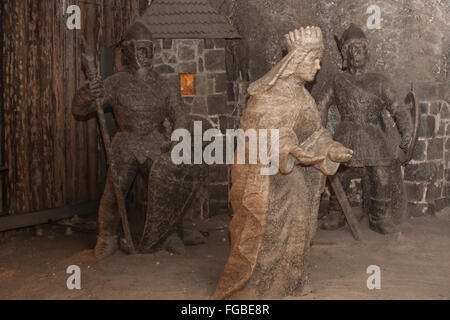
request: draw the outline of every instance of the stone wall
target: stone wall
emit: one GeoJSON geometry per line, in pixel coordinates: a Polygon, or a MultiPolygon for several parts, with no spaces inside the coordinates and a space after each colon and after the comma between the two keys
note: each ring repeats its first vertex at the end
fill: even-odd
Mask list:
{"type": "MultiPolygon", "coordinates": [[[[164,40],[160,39],[155,42],[155,55],[154,62],[156,71],[163,77],[179,82],[179,74],[186,73],[195,74],[195,97],[183,97],[184,103],[193,117],[206,118],[212,121],[215,127],[223,131],[235,128],[240,115],[238,105],[239,96],[235,97],[234,88],[239,89],[239,83],[227,80],[225,39],[188,39],[164,40]]],[[[225,165],[216,165],[209,168],[209,180],[207,190],[201,195],[209,198],[209,210],[211,215],[219,214],[229,210],[229,167],[225,165]]]]}
{"type": "Polygon", "coordinates": [[[421,101],[420,105],[421,117],[421,128],[419,138],[412,161],[405,169],[405,185],[409,201],[408,211],[411,216],[419,216],[428,214],[432,214],[450,205],[450,123],[449,84],[444,82],[425,82],[417,85],[417,98],[421,101]]]}

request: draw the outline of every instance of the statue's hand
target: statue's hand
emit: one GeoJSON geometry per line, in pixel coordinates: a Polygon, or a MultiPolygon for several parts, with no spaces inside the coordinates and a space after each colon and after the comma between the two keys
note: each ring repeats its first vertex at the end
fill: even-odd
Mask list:
{"type": "Polygon", "coordinates": [[[290,152],[302,165],[304,165],[308,166],[313,165],[319,163],[325,159],[322,155],[322,157],[315,157],[307,152],[298,147],[295,148],[295,149],[290,152]]]}
{"type": "Polygon", "coordinates": [[[339,163],[343,163],[348,161],[352,158],[353,154],[352,150],[345,147],[341,144],[339,143],[335,143],[330,149],[328,153],[328,157],[333,161],[339,163]]]}
{"type": "Polygon", "coordinates": [[[410,143],[411,141],[411,137],[408,135],[406,135],[402,137],[399,148],[401,149],[406,153],[408,152],[410,143]]]}
{"type": "Polygon", "coordinates": [[[90,81],[89,80],[88,85],[90,92],[91,96],[95,99],[100,99],[104,97],[105,95],[105,90],[102,81],[97,79],[98,80],[90,81]]]}

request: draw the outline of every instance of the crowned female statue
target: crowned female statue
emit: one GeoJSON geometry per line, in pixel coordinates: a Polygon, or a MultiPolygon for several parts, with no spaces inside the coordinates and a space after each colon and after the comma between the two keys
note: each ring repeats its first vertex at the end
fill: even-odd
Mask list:
{"type": "MultiPolygon", "coordinates": [[[[256,130],[265,129],[272,133],[274,129],[279,131],[279,172],[274,175],[261,175],[261,169],[267,164],[235,164],[232,168],[232,180],[231,199],[234,215],[230,225],[231,245],[229,257],[213,297],[215,299],[269,297],[274,298],[286,296],[294,296],[301,293],[305,279],[305,261],[317,224],[317,216],[320,198],[324,187],[325,175],[335,175],[340,163],[350,160],[353,152],[332,139],[331,134],[321,125],[321,116],[313,98],[304,86],[304,83],[313,81],[318,70],[324,49],[322,31],[316,27],[307,27],[289,33],[286,37],[289,53],[266,75],[249,86],[250,99],[240,125],[242,130],[256,130]]],[[[269,145],[268,149],[271,154],[275,153],[274,145],[269,145]]]]}

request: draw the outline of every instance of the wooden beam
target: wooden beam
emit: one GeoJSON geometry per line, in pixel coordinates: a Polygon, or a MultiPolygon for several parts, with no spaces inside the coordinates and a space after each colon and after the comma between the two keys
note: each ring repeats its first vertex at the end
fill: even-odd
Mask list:
{"type": "Polygon", "coordinates": [[[31,213],[21,214],[4,217],[0,217],[0,232],[33,226],[57,221],[70,218],[76,215],[82,216],[92,214],[98,211],[99,202],[94,201],[83,204],[42,211],[31,213]]]}

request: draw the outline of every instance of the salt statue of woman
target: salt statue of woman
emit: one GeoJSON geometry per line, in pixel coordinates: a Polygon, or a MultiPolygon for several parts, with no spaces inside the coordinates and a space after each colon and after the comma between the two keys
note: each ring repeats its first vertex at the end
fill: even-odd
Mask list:
{"type": "MultiPolygon", "coordinates": [[[[264,129],[272,133],[274,128],[279,130],[279,172],[274,175],[261,175],[261,168],[268,167],[268,164],[234,164],[232,168],[232,180],[231,199],[234,215],[230,225],[231,245],[229,257],[222,275],[212,299],[275,298],[300,295],[306,278],[305,262],[309,247],[316,230],[320,196],[324,189],[325,175],[335,175],[340,163],[350,161],[353,151],[334,141],[331,135],[321,124],[321,117],[313,98],[304,86],[304,83],[313,81],[318,70],[324,49],[322,31],[316,27],[306,27],[289,33],[286,37],[289,53],[266,75],[250,85],[249,90],[251,96],[239,127],[245,131],[251,129],[259,130],[264,129]]],[[[270,144],[267,149],[273,154],[270,144]]]]}

